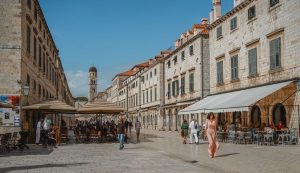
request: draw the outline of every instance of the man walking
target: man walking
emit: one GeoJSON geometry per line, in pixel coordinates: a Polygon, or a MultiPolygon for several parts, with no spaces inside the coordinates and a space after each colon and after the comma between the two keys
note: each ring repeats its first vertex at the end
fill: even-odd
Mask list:
{"type": "Polygon", "coordinates": [[[137,117],[135,124],[135,127],[137,139],[137,143],[139,143],[139,138],[141,126],[141,121],[140,123],[137,117]]]}
{"type": "Polygon", "coordinates": [[[195,143],[198,144],[197,127],[198,129],[196,121],[194,120],[196,119],[192,119],[192,120],[189,125],[190,139],[190,144],[194,143],[193,142],[193,136],[195,139],[195,143]]]}
{"type": "Polygon", "coordinates": [[[122,118],[121,117],[118,121],[117,130],[118,138],[120,145],[119,144],[119,148],[121,151],[124,147],[124,138],[125,130],[125,126],[124,122],[122,118]]]}

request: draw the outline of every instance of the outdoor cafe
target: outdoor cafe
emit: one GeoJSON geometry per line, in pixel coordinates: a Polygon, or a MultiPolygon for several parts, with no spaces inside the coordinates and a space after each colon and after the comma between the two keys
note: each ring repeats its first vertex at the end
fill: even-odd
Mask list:
{"type": "MultiPolygon", "coordinates": [[[[124,109],[114,104],[103,101],[88,102],[77,109],[59,100],[48,100],[21,108],[27,112],[34,111],[41,115],[40,118],[44,119],[46,117],[50,119],[53,124],[58,127],[60,135],[59,136],[62,143],[67,143],[70,139],[69,133],[69,129],[73,131],[75,135],[76,139],[75,140],[81,143],[92,142],[102,142],[110,136],[112,136],[111,129],[108,125],[107,133],[103,133],[97,125],[95,120],[99,120],[96,122],[102,122],[104,117],[117,117],[124,109]],[[67,115],[71,117],[75,117],[79,118],[76,122],[77,122],[76,127],[64,127],[62,117],[63,115],[67,115]],[[87,115],[93,117],[88,120],[86,119],[81,119],[79,115],[87,115]],[[83,128],[77,128],[81,126],[83,128]]],[[[9,151],[18,147],[18,141],[22,140],[22,145],[28,142],[28,137],[35,138],[35,132],[28,132],[24,131],[27,133],[21,133],[21,139],[18,139],[17,133],[12,133],[0,134],[0,152],[9,151]]],[[[0,106],[7,108],[12,108],[12,106],[7,104],[1,103],[0,106]]],[[[36,124],[37,120],[33,123],[36,124]]]]}
{"type": "Polygon", "coordinates": [[[295,95],[296,87],[293,81],[284,82],[241,90],[210,95],[188,107],[180,111],[179,114],[184,115],[193,115],[198,113],[204,116],[209,113],[213,113],[217,119],[218,124],[217,135],[220,142],[229,142],[243,144],[254,143],[260,145],[283,145],[298,144],[299,132],[299,105],[294,104],[297,96],[295,95]]]}

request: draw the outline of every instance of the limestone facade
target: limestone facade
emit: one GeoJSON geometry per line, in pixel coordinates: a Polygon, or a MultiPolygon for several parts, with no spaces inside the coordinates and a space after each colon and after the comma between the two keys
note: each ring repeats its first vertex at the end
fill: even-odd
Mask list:
{"type": "MultiPolygon", "coordinates": [[[[69,104],[74,104],[74,100],[68,86],[67,81],[61,62],[59,55],[59,51],[56,46],[46,22],[43,13],[37,0],[4,0],[0,2],[0,25],[0,77],[1,81],[0,86],[0,95],[20,95],[21,99],[20,107],[29,104],[33,104],[51,98],[62,100],[69,104]],[[28,97],[25,97],[22,93],[22,87],[27,84],[29,86],[30,90],[28,97]]],[[[40,116],[38,112],[27,112],[25,117],[25,111],[21,110],[21,121],[23,124],[29,124],[29,128],[32,130],[39,116],[40,116]]]]}
{"type": "Polygon", "coordinates": [[[183,44],[179,46],[166,58],[164,63],[165,69],[165,80],[164,84],[165,90],[165,102],[164,106],[165,110],[164,125],[164,130],[176,130],[180,129],[183,119],[190,121],[192,117],[196,119],[200,122],[201,116],[197,114],[193,115],[186,115],[182,116],[177,114],[180,110],[203,98],[209,94],[209,44],[208,35],[202,33],[198,33],[192,37],[186,39],[186,40],[183,44]]]}
{"type": "MultiPolygon", "coordinates": [[[[290,80],[295,82],[288,86],[259,101],[256,105],[259,109],[261,123],[266,123],[267,125],[271,123],[278,124],[278,119],[284,122],[288,127],[298,127],[300,98],[299,89],[300,65],[299,51],[300,43],[300,34],[299,30],[300,20],[300,1],[296,0],[284,1],[285,0],[273,1],[244,0],[229,12],[214,22],[209,26],[210,62],[210,90],[212,94],[225,92],[290,80]],[[280,114],[284,117],[279,118],[280,114]]],[[[253,126],[253,107],[252,111],[237,113],[244,115],[247,119],[242,120],[243,126],[253,126]]],[[[233,113],[226,113],[228,123],[234,122],[233,113]]]]}

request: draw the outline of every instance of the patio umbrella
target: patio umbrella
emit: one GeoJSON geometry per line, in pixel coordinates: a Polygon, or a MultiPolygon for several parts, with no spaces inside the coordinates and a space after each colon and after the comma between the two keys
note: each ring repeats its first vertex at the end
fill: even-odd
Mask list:
{"type": "Polygon", "coordinates": [[[94,102],[89,102],[84,105],[76,110],[78,111],[76,112],[83,114],[118,114],[124,111],[124,108],[121,107],[115,104],[104,101],[96,101],[94,102]]]}
{"type": "Polygon", "coordinates": [[[50,112],[67,113],[76,113],[76,109],[73,107],[59,100],[51,100],[49,101],[45,101],[35,104],[23,107],[24,110],[38,110],[50,112]]]}

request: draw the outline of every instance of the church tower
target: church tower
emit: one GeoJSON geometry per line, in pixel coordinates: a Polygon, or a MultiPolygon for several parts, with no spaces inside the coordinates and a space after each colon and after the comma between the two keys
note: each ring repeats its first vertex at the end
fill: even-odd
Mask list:
{"type": "Polygon", "coordinates": [[[89,101],[92,101],[93,98],[97,96],[97,71],[96,67],[93,66],[89,68],[89,93],[88,97],[89,101]]]}

